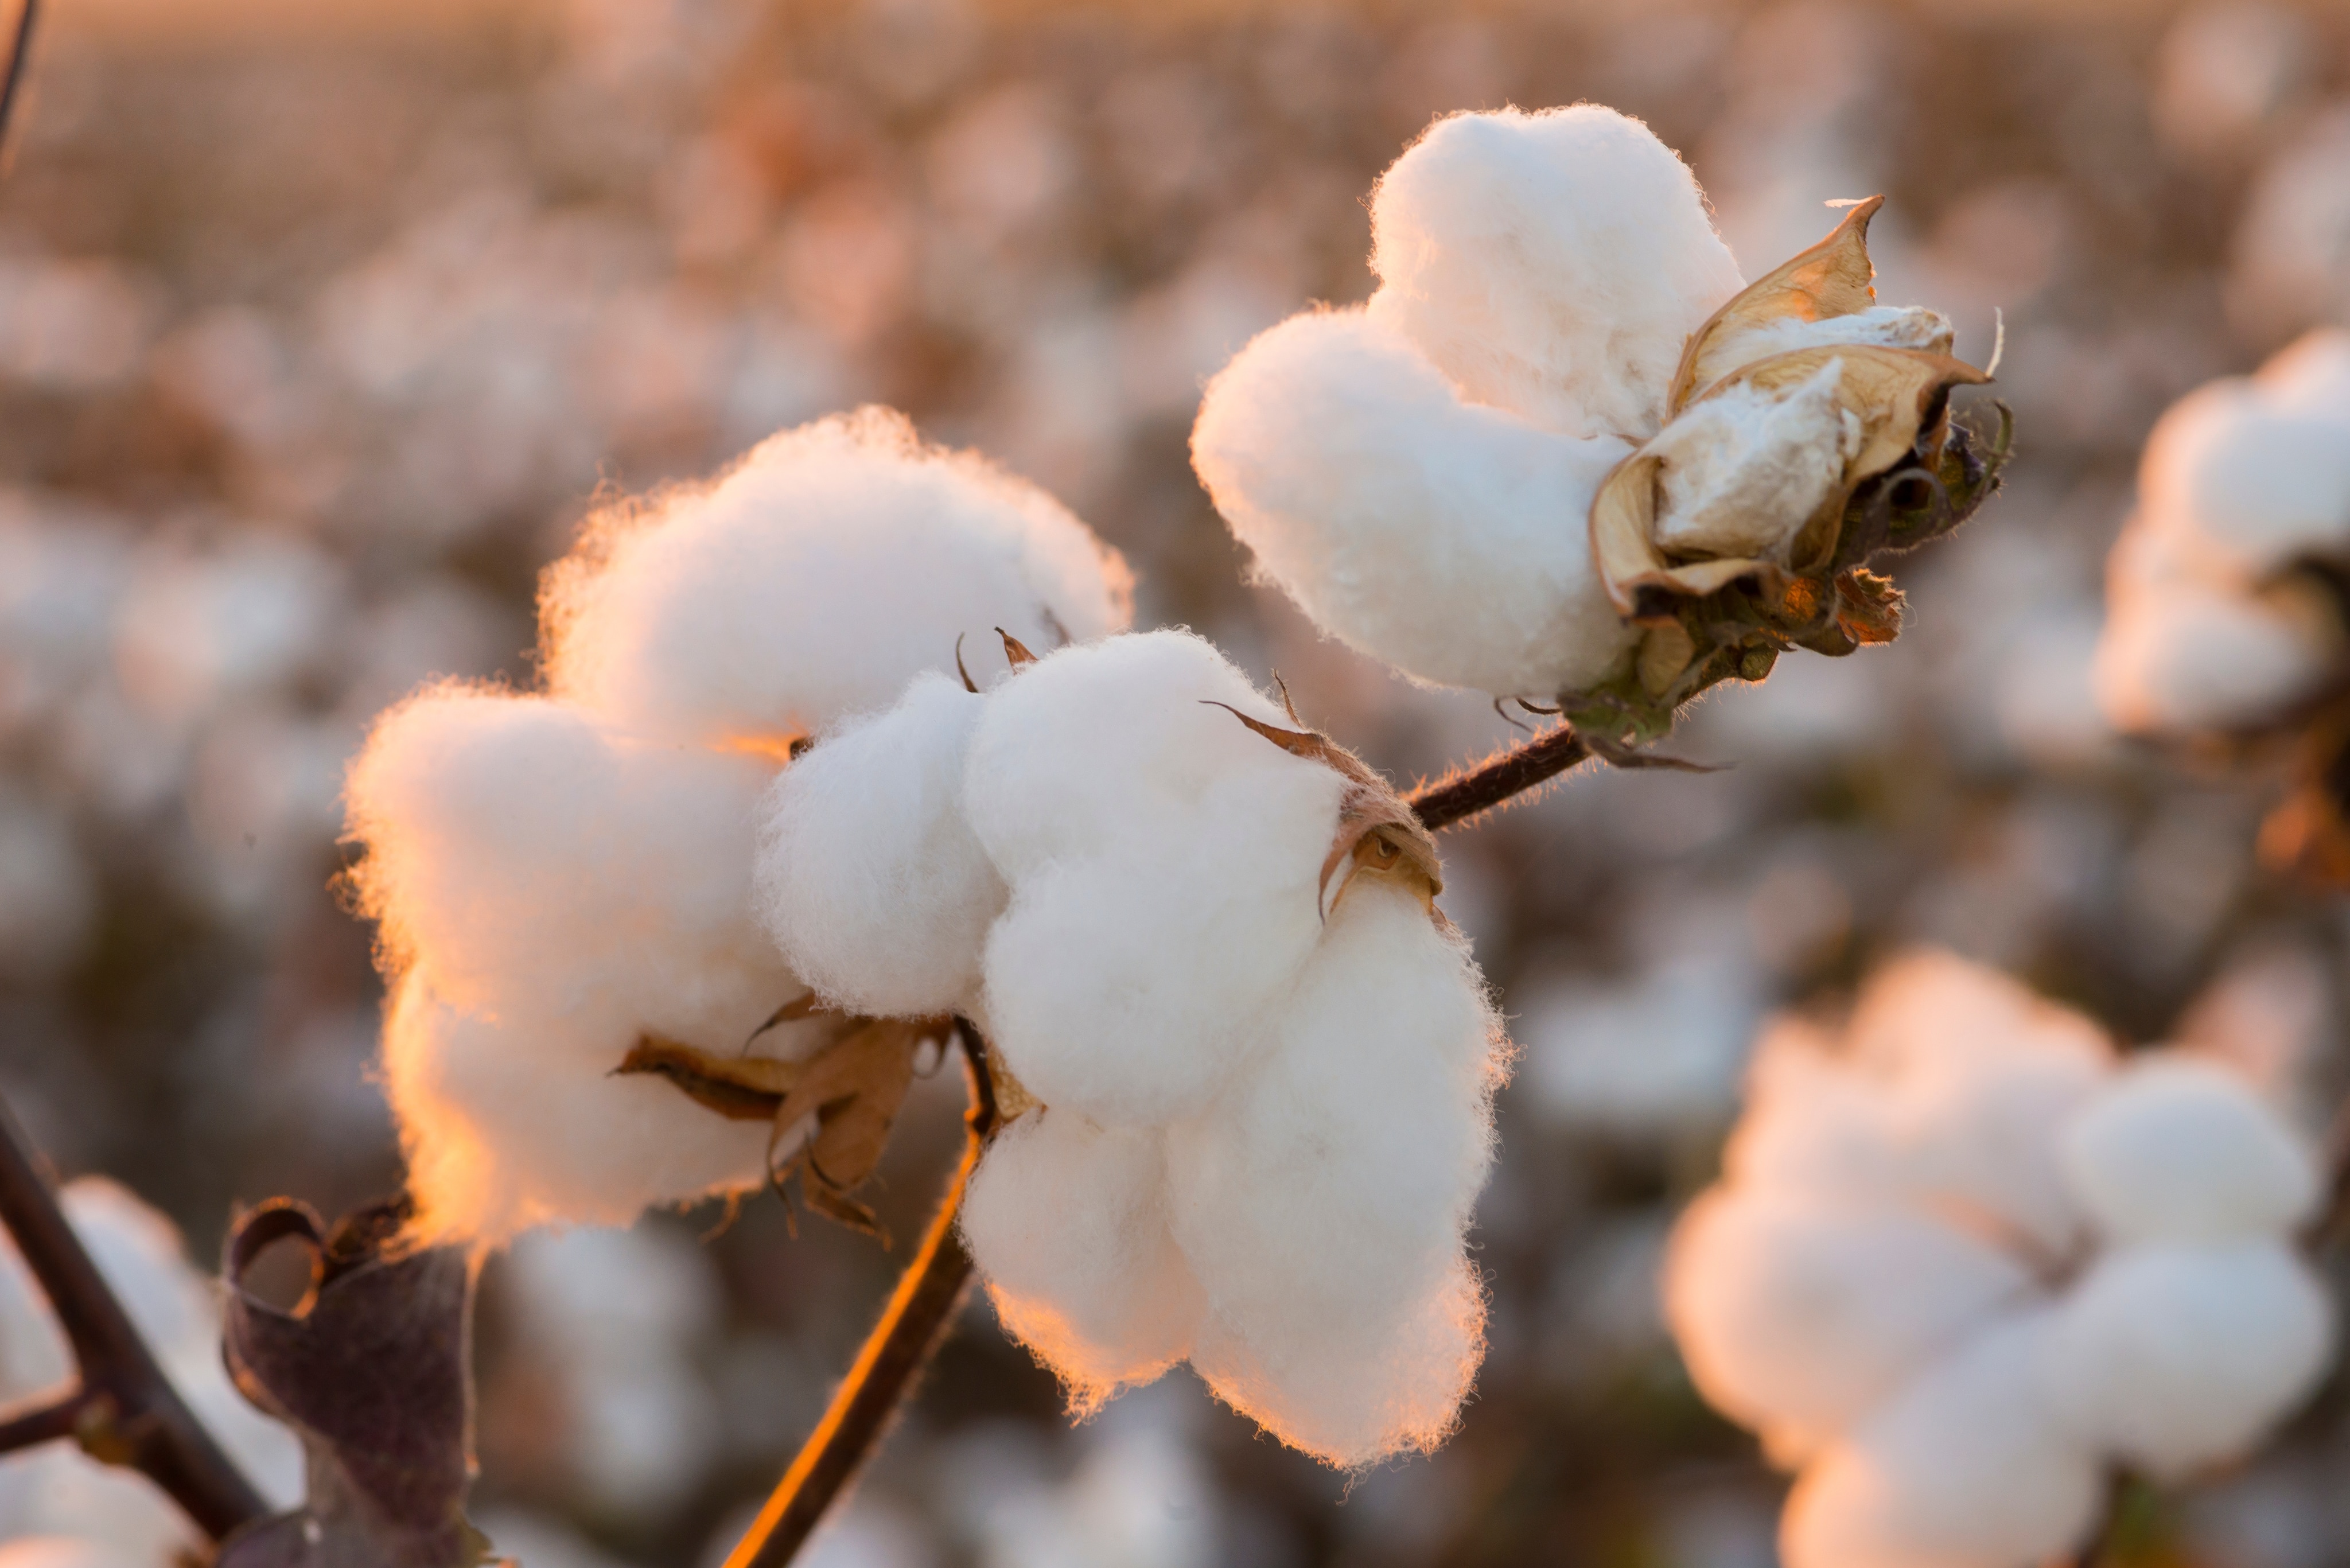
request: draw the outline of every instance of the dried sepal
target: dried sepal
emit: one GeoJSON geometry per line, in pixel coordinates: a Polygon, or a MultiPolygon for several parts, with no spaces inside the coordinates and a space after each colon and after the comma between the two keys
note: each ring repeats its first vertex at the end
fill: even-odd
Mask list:
{"type": "Polygon", "coordinates": [[[1346,780],[1336,830],[1320,873],[1318,901],[1325,919],[1358,874],[1397,880],[1412,889],[1435,919],[1443,920],[1433,901],[1443,887],[1440,862],[1433,838],[1393,785],[1351,752],[1320,732],[1307,729],[1287,730],[1261,722],[1223,702],[1209,701],[1232,713],[1243,725],[1296,757],[1331,768],[1346,780]]]}
{"type": "Polygon", "coordinates": [[[996,627],[996,630],[1003,643],[1008,662],[1015,670],[1036,661],[1037,657],[1019,639],[1001,627],[996,627]]]}
{"type": "Polygon", "coordinates": [[[1879,194],[1855,204],[1828,235],[1735,295],[1690,337],[1669,389],[1668,415],[1678,414],[1700,389],[1710,389],[1739,366],[1726,358],[1746,334],[1783,320],[1814,321],[1866,311],[1875,301],[1874,268],[1866,245],[1868,224],[1886,199],[1879,194]]]}

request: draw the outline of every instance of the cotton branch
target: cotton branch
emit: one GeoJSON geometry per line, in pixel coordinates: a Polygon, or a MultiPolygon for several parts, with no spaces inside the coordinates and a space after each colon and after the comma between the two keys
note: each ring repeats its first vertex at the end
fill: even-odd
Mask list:
{"type": "Polygon", "coordinates": [[[64,1394],[0,1419],[0,1453],[71,1436],[94,1458],[139,1469],[172,1498],[206,1534],[218,1541],[267,1513],[264,1500],[198,1421],[171,1384],[65,1217],[52,1186],[4,1102],[0,1104],[0,1217],[48,1301],[68,1341],[77,1367],[76,1383],[64,1394]]]}
{"type": "Polygon", "coordinates": [[[1434,832],[1467,823],[1565,773],[1593,754],[1586,741],[1571,725],[1562,724],[1532,740],[1497,753],[1473,768],[1455,771],[1412,792],[1407,798],[1423,826],[1434,832]]]}

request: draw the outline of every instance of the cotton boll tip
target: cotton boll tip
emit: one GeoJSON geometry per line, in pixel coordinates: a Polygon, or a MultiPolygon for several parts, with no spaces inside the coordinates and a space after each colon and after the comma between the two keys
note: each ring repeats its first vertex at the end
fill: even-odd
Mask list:
{"type": "Polygon", "coordinates": [[[2234,1073],[2216,1063],[2176,1052],[2158,1052],[2134,1061],[2064,1129],[2060,1154],[2063,1168],[2081,1205],[2105,1238],[2120,1244],[2156,1241],[2206,1243],[2286,1235],[2314,1212],[2323,1187],[2315,1162],[2282,1117],[2234,1073]]]}

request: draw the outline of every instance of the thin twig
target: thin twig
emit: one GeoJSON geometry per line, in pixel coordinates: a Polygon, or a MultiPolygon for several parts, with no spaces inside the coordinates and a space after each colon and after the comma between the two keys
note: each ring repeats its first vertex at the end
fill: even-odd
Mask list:
{"type": "Polygon", "coordinates": [[[95,1456],[139,1469],[170,1496],[201,1529],[216,1541],[268,1512],[265,1501],[195,1417],[168,1379],[64,1215],[56,1194],[5,1103],[0,1101],[0,1217],[54,1311],[77,1363],[78,1384],[68,1394],[0,1423],[0,1451],[72,1436],[95,1456]]]}
{"type": "Polygon", "coordinates": [[[1456,772],[1416,789],[1406,798],[1425,827],[1433,832],[1465,823],[1549,782],[1593,754],[1587,743],[1569,724],[1560,724],[1530,741],[1502,750],[1471,769],[1456,772]]]}
{"type": "Polygon", "coordinates": [[[946,1336],[975,1271],[955,1231],[962,1193],[1000,1121],[983,1035],[969,1022],[957,1020],[957,1032],[966,1057],[971,1096],[965,1149],[913,1261],[819,1423],[726,1563],[724,1568],[780,1568],[793,1558],[874,1449],[946,1336]]]}

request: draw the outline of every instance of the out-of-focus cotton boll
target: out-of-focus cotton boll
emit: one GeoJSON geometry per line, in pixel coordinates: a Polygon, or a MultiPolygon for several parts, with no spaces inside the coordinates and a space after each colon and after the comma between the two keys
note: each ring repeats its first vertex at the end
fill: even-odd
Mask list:
{"type": "Polygon", "coordinates": [[[166,720],[193,720],[216,703],[248,691],[282,684],[321,658],[345,593],[340,568],[324,553],[298,539],[244,534],[208,552],[192,553],[173,545],[155,545],[143,551],[116,616],[116,661],[122,690],[144,710],[166,720]]]}
{"type": "Polygon", "coordinates": [[[1202,1308],[1201,1290],[1169,1226],[1164,1141],[1154,1129],[1098,1127],[1076,1111],[1051,1106],[1014,1121],[999,1135],[970,1186],[960,1222],[974,1254],[983,1260],[1003,1324],[1055,1370],[1077,1410],[1092,1410],[1124,1386],[1147,1382],[1189,1354],[1202,1308]]]}
{"type": "Polygon", "coordinates": [[[1005,903],[1006,888],[961,813],[960,794],[965,753],[983,701],[947,676],[920,676],[889,713],[847,728],[812,749],[778,777],[764,800],[754,884],[764,928],[797,973],[836,1007],[875,1015],[937,1015],[966,1006],[979,981],[978,960],[988,927],[1005,903]]]}
{"type": "Polygon", "coordinates": [[[551,691],[639,734],[706,742],[812,732],[846,713],[884,708],[912,676],[951,660],[957,638],[1001,626],[1035,648],[1118,630],[1130,614],[1130,578],[1121,560],[1050,496],[975,455],[924,446],[901,415],[870,408],[771,437],[718,481],[605,515],[544,579],[541,606],[544,659],[551,691]]]}
{"type": "Polygon", "coordinates": [[[2104,1483],[2095,1451],[2074,1437],[2050,1407],[2045,1382],[2052,1359],[2050,1318],[2043,1309],[1991,1327],[1918,1381],[1805,1471],[1789,1498],[1780,1546],[1787,1568],[2022,1568],[2061,1555],[2092,1530],[2103,1501],[2104,1483]]]}
{"type": "MultiPolygon", "coordinates": [[[[222,1359],[220,1308],[212,1282],[191,1266],[175,1227],[120,1185],[102,1178],[82,1178],[68,1185],[60,1198],[65,1215],[177,1390],[273,1507],[289,1507],[302,1495],[303,1459],[298,1438],[236,1393],[222,1359]]],[[[19,1539],[0,1552],[17,1552],[29,1563],[122,1564],[156,1568],[197,1545],[192,1529],[172,1503],[140,1475],[92,1459],[71,1445],[50,1445],[0,1457],[0,1532],[19,1539]]],[[[0,1404],[16,1403],[52,1390],[70,1375],[72,1363],[42,1293],[14,1248],[0,1241],[0,1404]]]]}
{"type": "MultiPolygon", "coordinates": [[[[812,929],[834,900],[885,929],[888,898],[838,889],[858,880],[900,888],[920,929],[930,884],[895,871],[950,798],[1010,897],[959,957],[941,938],[936,962],[950,975],[983,965],[978,1016],[996,1064],[1041,1106],[1016,1115],[975,1173],[962,1229],[1002,1321],[1063,1379],[1074,1405],[1087,1410],[1187,1355],[1217,1394],[1295,1446],[1357,1467],[1404,1449],[1431,1447],[1449,1429],[1483,1347],[1482,1292],[1462,1234],[1491,1159],[1490,1096],[1502,1074],[1501,1032],[1465,944],[1430,910],[1419,885],[1369,870],[1338,885],[1326,905],[1325,873],[1351,791],[1374,788],[1240,722],[1284,729],[1293,722],[1209,644],[1187,631],[1116,638],[1068,647],[1019,670],[982,697],[920,686],[889,714],[843,726],[792,770],[819,769],[821,803],[785,774],[775,806],[793,836],[818,835],[823,802],[847,802],[865,778],[910,766],[936,778],[955,748],[939,734],[913,735],[921,715],[953,701],[976,705],[958,791],[924,794],[874,850],[812,856],[805,877],[772,855],[768,919],[789,934],[812,929]]],[[[899,786],[878,777],[852,811],[881,811],[899,786]]]]}
{"type": "Polygon", "coordinates": [[[624,1517],[641,1515],[683,1500],[701,1481],[721,1438],[713,1399],[694,1365],[695,1350],[716,1324],[720,1292],[711,1261],[683,1235],[641,1224],[631,1230],[587,1230],[524,1238],[511,1255],[512,1333],[560,1391],[571,1479],[579,1495],[598,1511],[624,1517]]]}
{"type": "Polygon", "coordinates": [[[1133,1424],[1107,1426],[1099,1434],[1066,1486],[1018,1487],[990,1508],[983,1524],[982,1568],[1207,1568],[1220,1561],[1218,1511],[1211,1476],[1179,1430],[1133,1424]]]}
{"type": "Polygon", "coordinates": [[[2118,558],[2108,585],[2108,619],[2096,650],[2093,677],[2100,703],[2116,726],[2131,732],[2180,732],[2223,730],[2271,720],[2319,692],[2350,642],[2336,611],[2317,587],[2282,582],[2260,594],[2232,594],[2197,587],[2149,592],[2125,586],[2118,558]]]}
{"type": "Polygon", "coordinates": [[[1498,405],[1569,435],[1644,438],[1659,429],[1665,393],[1688,336],[1742,284],[1735,263],[1715,233],[1693,174],[1640,122],[1595,104],[1526,114],[1513,109],[1440,119],[1382,177],[1373,195],[1374,268],[1382,282],[1370,310],[1407,336],[1474,401],[1498,405]]]}
{"type": "Polygon", "coordinates": [[[1645,450],[1660,459],[1658,542],[1668,548],[1748,557],[1778,556],[1840,482],[1846,462],[1860,450],[1862,427],[1836,400],[1844,361],[1833,358],[1807,379],[1779,393],[1744,383],[1695,404],[1645,450]]]}
{"type": "Polygon", "coordinates": [[[2060,1311],[2049,1371],[2052,1393],[2075,1428],[2131,1463],[2163,1478],[2175,1478],[2241,1453],[2314,1388],[2331,1361],[2334,1339],[2334,1309],[2322,1283],[2286,1241],[2272,1238],[2206,1245],[2137,1244],[2106,1254],[2068,1294],[2060,1311]]]}
{"type": "Polygon", "coordinates": [[[70,1536],[41,1534],[0,1543],[0,1568],[154,1568],[154,1559],[147,1553],[125,1551],[103,1542],[70,1536]]]}
{"type": "Polygon", "coordinates": [[[1356,311],[1299,315],[1263,334],[1211,382],[1193,437],[1194,463],[1217,506],[1257,565],[1321,626],[1351,646],[1423,680],[1503,693],[1543,694],[1596,683],[1638,639],[1616,616],[1594,567],[1583,519],[1604,476],[1632,449],[1617,437],[1558,435],[1499,409],[1472,404],[1389,327],[1356,311]]]}
{"type": "Polygon", "coordinates": [[[1774,1456],[1790,1463],[1858,1418],[1990,1314],[2034,1293],[2034,1280],[2022,1260],[1928,1215],[1871,1203],[1835,1208],[1813,1200],[1732,1190],[1702,1197],[1681,1221],[1669,1252],[1664,1288],[1669,1320],[1695,1382],[1711,1404],[1762,1432],[1774,1456]]]}
{"type": "Polygon", "coordinates": [[[2065,1171],[2082,1204],[2106,1240],[2116,1244],[2150,1241],[2213,1243],[2287,1231],[2307,1218],[2318,1199],[2321,1182],[2314,1159],[2278,1115],[2233,1070],[2178,1053],[2158,1053],[2133,1061],[2110,1088],[2068,1126],[2062,1143],[2065,1171]]]}
{"type": "Polygon", "coordinates": [[[2093,1521],[2107,1465],[2128,1464],[2170,1478],[2241,1453],[2315,1385],[2334,1347],[2331,1306],[2289,1239],[2316,1200],[2315,1169],[2281,1116],[2221,1060],[2169,1049],[2119,1062],[2094,1023],[1946,953],[1900,959],[1868,982],[1842,1033],[1783,1023],[1757,1051],[1745,1115],[1725,1150],[1723,1184],[1700,1198],[1676,1227],[1665,1276],[1668,1316],[1699,1389],[1715,1407],[1761,1432],[1774,1459],[1804,1466],[1783,1521],[1782,1559],[1792,1568],[2025,1568],[2067,1550],[2093,1521]]]}
{"type": "MultiPolygon", "coordinates": [[[[717,1120],[659,1079],[609,1075],[644,1031],[714,1048],[741,1042],[801,989],[752,921],[749,883],[754,805],[774,767],[760,757],[642,743],[616,737],[588,715],[546,701],[450,687],[429,691],[384,718],[349,776],[350,831],[369,850],[354,878],[400,983],[386,1020],[384,1066],[427,1232],[501,1239],[550,1219],[624,1223],[644,1207],[763,1179],[765,1129],[717,1120]]],[[[759,1046],[787,1053],[813,1043],[814,1023],[769,1032],[759,1046]]]]}
{"type": "Polygon", "coordinates": [[[2350,555],[2350,405],[2300,407],[2259,380],[2222,380],[2191,393],[2167,412],[2148,439],[2141,472],[2141,492],[2155,525],[2169,525],[2251,577],[2262,577],[2303,556],[2350,555]]]}

